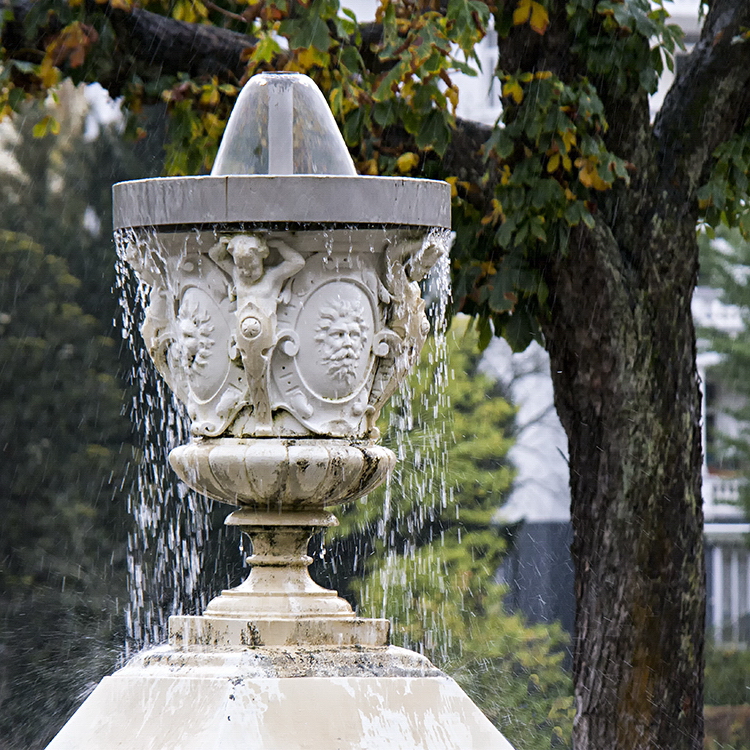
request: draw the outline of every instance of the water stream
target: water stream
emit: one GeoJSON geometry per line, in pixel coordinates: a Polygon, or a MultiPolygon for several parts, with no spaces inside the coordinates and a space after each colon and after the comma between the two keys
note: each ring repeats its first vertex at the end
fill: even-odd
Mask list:
{"type": "Polygon", "coordinates": [[[125,262],[117,260],[117,287],[119,294],[121,332],[130,349],[131,370],[128,374],[132,395],[129,411],[139,438],[140,456],[127,502],[133,521],[128,537],[128,585],[130,598],[126,610],[126,658],[142,649],[166,641],[168,617],[174,614],[199,613],[220,586],[228,584],[223,557],[208,558],[206,547],[221,548],[228,542],[236,549],[239,543],[235,534],[221,526],[213,532],[216,502],[191,490],[178,480],[169,466],[167,457],[172,447],[189,442],[189,423],[184,408],[158,374],[145,348],[139,331],[148,299],[148,288],[137,282],[125,262]],[[221,580],[208,589],[205,584],[210,572],[217,572],[222,571],[221,580]]]}

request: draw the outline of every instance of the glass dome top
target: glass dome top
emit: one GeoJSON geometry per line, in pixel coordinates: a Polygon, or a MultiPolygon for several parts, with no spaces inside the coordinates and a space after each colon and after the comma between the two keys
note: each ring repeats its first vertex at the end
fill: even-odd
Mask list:
{"type": "Polygon", "coordinates": [[[307,76],[295,73],[262,73],[252,77],[241,91],[228,122],[211,174],[212,176],[235,175],[333,175],[356,176],[357,172],[325,98],[315,83],[307,76]]]}

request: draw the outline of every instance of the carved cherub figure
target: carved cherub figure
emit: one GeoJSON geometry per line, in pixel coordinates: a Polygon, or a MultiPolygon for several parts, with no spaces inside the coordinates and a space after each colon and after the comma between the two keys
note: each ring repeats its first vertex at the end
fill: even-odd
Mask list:
{"type": "Polygon", "coordinates": [[[373,434],[377,434],[376,421],[380,410],[415,363],[429,331],[429,326],[425,313],[425,303],[421,296],[419,284],[442,251],[433,242],[416,241],[392,244],[386,249],[385,289],[380,292],[392,306],[387,329],[380,334],[381,341],[387,345],[379,363],[369,401],[368,430],[373,434]]]}
{"type": "Polygon", "coordinates": [[[231,237],[223,237],[209,252],[209,256],[226,271],[230,274],[233,282],[232,294],[237,299],[236,324],[234,343],[248,380],[248,398],[253,405],[256,424],[255,432],[259,435],[272,435],[271,411],[268,392],[268,370],[272,350],[276,342],[276,312],[280,296],[285,283],[304,267],[304,257],[280,240],[272,240],[272,247],[278,251],[282,258],[282,262],[269,268],[264,265],[270,251],[266,239],[257,235],[235,235],[231,237]]]}

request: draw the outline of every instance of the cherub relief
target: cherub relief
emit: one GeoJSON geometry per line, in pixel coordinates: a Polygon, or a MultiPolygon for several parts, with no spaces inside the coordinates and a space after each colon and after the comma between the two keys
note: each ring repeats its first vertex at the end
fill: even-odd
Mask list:
{"type": "Polygon", "coordinates": [[[282,262],[270,268],[263,267],[270,250],[265,238],[255,235],[236,235],[222,238],[209,252],[209,256],[232,277],[233,286],[229,294],[237,300],[236,325],[232,355],[240,357],[248,382],[248,399],[253,404],[256,423],[255,433],[259,435],[272,435],[271,409],[268,393],[268,375],[271,353],[276,341],[276,313],[280,295],[285,283],[305,266],[303,256],[280,240],[272,240],[272,246],[282,256],[282,262]]]}

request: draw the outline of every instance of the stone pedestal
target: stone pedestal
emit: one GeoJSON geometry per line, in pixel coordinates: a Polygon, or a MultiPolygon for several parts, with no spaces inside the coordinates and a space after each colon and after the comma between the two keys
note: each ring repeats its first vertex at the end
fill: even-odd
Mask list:
{"type": "Polygon", "coordinates": [[[143,653],[110,677],[106,677],[49,746],[48,750],[333,750],[513,750],[510,745],[452,680],[416,653],[393,647],[385,648],[261,648],[220,652],[181,651],[166,647],[143,653]]]}
{"type": "Polygon", "coordinates": [[[361,497],[384,481],[396,457],[378,444],[377,415],[416,361],[429,329],[419,283],[447,249],[451,190],[445,182],[358,176],[323,98],[308,78],[268,74],[248,84],[226,129],[239,146],[223,142],[213,176],[135,181],[114,186],[118,251],[150,293],[141,332],[156,367],[185,407],[191,422],[191,443],[173,449],[169,462],[187,486],[238,508],[227,520],[252,538],[251,575],[243,584],[214,598],[201,617],[171,617],[169,646],[141,654],[99,685],[50,745],[49,750],[353,750],[510,750],[510,746],[451,679],[415,653],[388,647],[388,621],[358,619],[347,602],[314,583],[308,575],[307,539],[337,521],[327,509],[361,497]],[[323,119],[312,123],[303,106],[317,97],[323,119]],[[246,145],[259,127],[266,133],[255,144],[269,151],[265,159],[246,145]],[[278,121],[281,110],[300,123],[278,121]],[[256,162],[272,174],[257,174],[256,162]]]}

